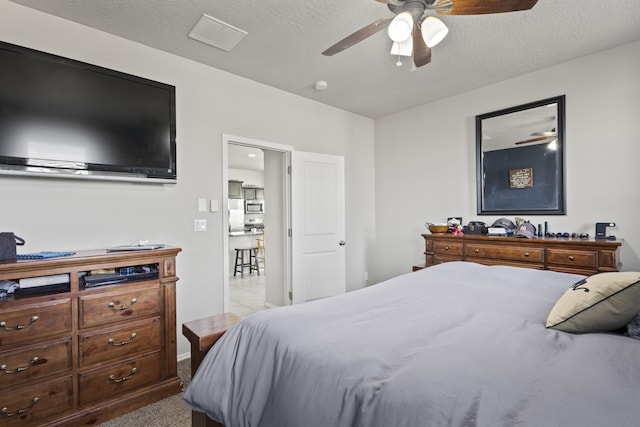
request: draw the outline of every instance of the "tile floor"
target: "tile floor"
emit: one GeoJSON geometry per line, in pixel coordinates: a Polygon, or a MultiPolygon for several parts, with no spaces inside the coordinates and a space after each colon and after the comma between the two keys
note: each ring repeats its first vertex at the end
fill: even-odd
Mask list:
{"type": "Polygon", "coordinates": [[[230,311],[235,313],[242,317],[244,317],[255,312],[266,309],[265,304],[265,276],[261,273],[260,277],[256,274],[244,274],[244,278],[241,278],[239,274],[236,276],[231,275],[229,279],[229,287],[230,311]]]}

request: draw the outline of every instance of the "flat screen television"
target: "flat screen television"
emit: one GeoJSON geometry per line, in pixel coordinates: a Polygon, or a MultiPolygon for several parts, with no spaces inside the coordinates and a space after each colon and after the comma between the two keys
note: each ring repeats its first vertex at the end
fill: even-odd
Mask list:
{"type": "Polygon", "coordinates": [[[0,42],[0,174],[67,177],[170,183],[176,183],[176,123],[174,86],[62,57],[3,42],[0,42]]]}

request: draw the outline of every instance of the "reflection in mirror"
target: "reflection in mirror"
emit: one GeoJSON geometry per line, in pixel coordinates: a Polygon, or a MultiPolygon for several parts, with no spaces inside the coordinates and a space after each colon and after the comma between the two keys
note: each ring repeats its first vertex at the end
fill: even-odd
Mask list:
{"type": "Polygon", "coordinates": [[[564,161],[564,96],[560,96],[477,116],[476,121],[476,139],[478,214],[565,214],[563,165],[564,161]]]}

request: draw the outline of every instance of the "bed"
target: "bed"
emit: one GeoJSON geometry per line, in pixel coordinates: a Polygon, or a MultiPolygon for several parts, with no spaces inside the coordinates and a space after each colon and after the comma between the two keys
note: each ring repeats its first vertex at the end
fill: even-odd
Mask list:
{"type": "Polygon", "coordinates": [[[522,426],[640,426],[640,340],[617,333],[569,333],[545,327],[550,313],[567,291],[586,277],[579,275],[502,266],[487,266],[465,262],[450,262],[391,279],[367,288],[326,299],[254,313],[231,327],[204,357],[182,399],[187,407],[227,427],[305,427],[522,426]]]}

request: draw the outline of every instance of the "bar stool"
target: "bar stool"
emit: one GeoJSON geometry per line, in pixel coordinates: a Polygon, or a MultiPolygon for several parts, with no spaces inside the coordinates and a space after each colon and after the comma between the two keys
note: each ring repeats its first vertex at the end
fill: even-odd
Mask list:
{"type": "Polygon", "coordinates": [[[234,269],[234,276],[236,276],[237,272],[241,272],[241,278],[245,277],[244,276],[244,269],[248,267],[250,275],[255,270],[259,276],[260,275],[257,255],[258,247],[251,247],[249,248],[236,248],[235,264],[234,269]],[[245,253],[248,254],[248,258],[247,262],[245,262],[245,253]]]}

